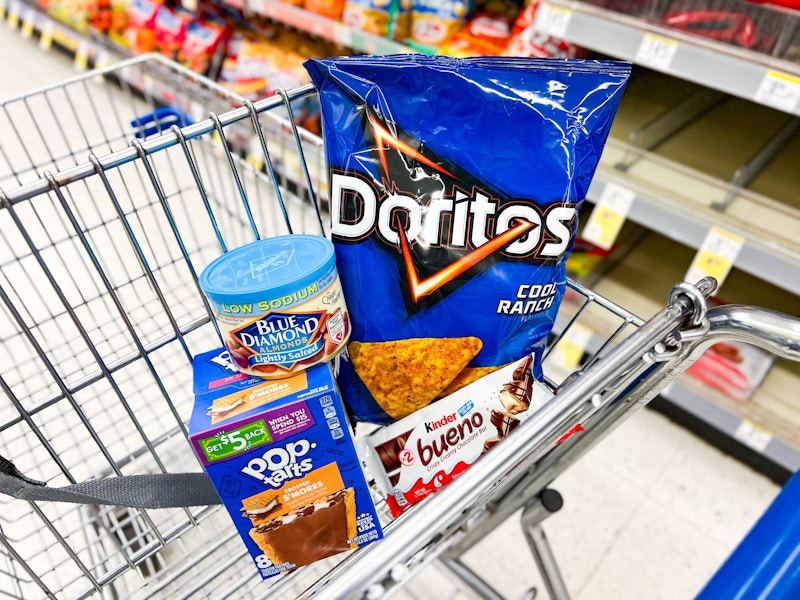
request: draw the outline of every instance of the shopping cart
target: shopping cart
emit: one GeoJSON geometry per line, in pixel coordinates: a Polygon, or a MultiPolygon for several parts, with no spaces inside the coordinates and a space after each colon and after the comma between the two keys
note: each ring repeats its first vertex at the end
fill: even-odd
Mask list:
{"type": "MultiPolygon", "coordinates": [[[[50,487],[127,475],[202,471],[185,436],[192,403],[191,360],[194,355],[219,346],[220,338],[196,281],[198,272],[221,253],[255,239],[292,232],[327,234],[327,204],[322,141],[295,125],[297,111],[315,95],[310,85],[253,103],[158,57],[150,56],[124,62],[0,103],[0,125],[13,132],[0,151],[0,284],[2,352],[0,419],[0,455],[13,462],[15,470],[50,487]],[[158,117],[167,106],[171,120],[162,126],[158,117]]],[[[707,310],[705,299],[714,283],[679,284],[672,290],[668,306],[647,322],[577,284],[571,282],[544,362],[547,384],[557,395],[539,412],[445,489],[391,522],[378,498],[386,526],[385,540],[266,583],[259,578],[226,512],[217,506],[157,509],[23,501],[0,495],[0,591],[13,598],[63,597],[276,598],[379,598],[401,588],[413,598],[415,575],[427,568],[452,577],[452,592],[468,590],[483,598],[501,597],[459,558],[498,524],[521,510],[524,531],[551,595],[564,598],[566,592],[540,524],[561,503],[548,484],[601,438],[670,383],[713,342],[728,338],[753,343],[784,357],[800,360],[800,322],[778,313],[735,305],[707,310]],[[578,370],[564,370],[556,358],[561,344],[584,322],[593,331],[578,370]],[[578,423],[585,431],[555,444],[578,423]]]]}

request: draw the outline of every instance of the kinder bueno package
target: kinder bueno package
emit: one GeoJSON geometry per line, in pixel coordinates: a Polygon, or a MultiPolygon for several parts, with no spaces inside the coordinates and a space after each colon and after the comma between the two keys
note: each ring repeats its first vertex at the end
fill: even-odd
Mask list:
{"type": "Polygon", "coordinates": [[[380,539],[382,532],[352,439],[346,414],[329,367],[321,364],[287,379],[269,380],[254,378],[238,372],[227,350],[221,349],[196,356],[193,362],[195,403],[189,426],[191,443],[217,490],[262,577],[268,578],[380,539]]]}
{"type": "Polygon", "coordinates": [[[548,388],[534,379],[531,370],[533,359],[529,357],[492,373],[437,402],[397,422],[380,429],[366,439],[366,462],[382,492],[386,495],[388,505],[394,517],[449,483],[544,404],[552,395],[548,388]]]}
{"type": "Polygon", "coordinates": [[[533,353],[533,375],[541,380],[541,355],[565,289],[565,262],[576,234],[578,210],[593,175],[630,70],[627,64],[608,61],[492,57],[458,58],[443,56],[398,55],[311,60],[304,63],[319,91],[329,174],[331,229],[340,274],[353,325],[350,342],[337,367],[339,386],[355,418],[384,424],[405,417],[477,379],[533,353]]]}

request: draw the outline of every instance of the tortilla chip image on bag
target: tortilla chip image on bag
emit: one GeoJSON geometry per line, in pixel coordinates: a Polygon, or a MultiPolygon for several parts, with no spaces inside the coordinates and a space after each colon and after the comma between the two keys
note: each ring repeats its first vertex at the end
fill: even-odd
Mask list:
{"type": "Polygon", "coordinates": [[[331,231],[341,280],[353,321],[350,345],[339,364],[338,383],[355,419],[386,424],[420,409],[476,379],[532,353],[534,377],[542,379],[541,356],[566,286],[565,263],[576,236],[578,208],[585,197],[630,72],[629,64],[610,61],[492,57],[460,58],[410,55],[366,56],[308,60],[305,64],[319,92],[329,180],[331,231]]]}

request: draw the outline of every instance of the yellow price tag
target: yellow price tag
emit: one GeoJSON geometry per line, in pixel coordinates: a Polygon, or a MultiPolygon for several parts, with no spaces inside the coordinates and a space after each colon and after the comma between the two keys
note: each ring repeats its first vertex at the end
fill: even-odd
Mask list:
{"type": "Polygon", "coordinates": [[[89,47],[85,44],[80,44],[75,52],[74,63],[75,69],[81,72],[88,70],[89,52],[89,47]]]}
{"type": "Polygon", "coordinates": [[[572,16],[572,10],[547,3],[542,3],[536,11],[534,26],[535,30],[550,36],[561,39],[565,38],[572,16]]]}
{"type": "Polygon", "coordinates": [[[743,419],[733,434],[735,438],[746,445],[759,452],[763,453],[774,436],[771,431],[747,419],[743,419]]]}
{"type": "Polygon", "coordinates": [[[600,197],[586,224],[582,233],[583,239],[605,250],[611,249],[623,226],[636,195],[633,191],[611,182],[607,182],[600,197]]]}
{"type": "Polygon", "coordinates": [[[5,19],[6,13],[6,7],[4,3],[0,3],[0,20],[1,20],[5,19]]]}
{"type": "Polygon", "coordinates": [[[587,327],[579,323],[573,323],[564,334],[553,349],[551,356],[556,366],[568,371],[575,371],[579,366],[589,343],[593,335],[593,331],[587,327]]]}
{"type": "Polygon", "coordinates": [[[42,50],[47,51],[52,47],[53,42],[54,28],[53,24],[48,22],[42,28],[40,35],[39,45],[42,50]]]}
{"type": "Polygon", "coordinates": [[[668,38],[652,34],[648,32],[644,34],[635,56],[634,62],[641,65],[664,71],[668,70],[679,47],[679,43],[675,40],[668,38]]]}
{"type": "Polygon", "coordinates": [[[786,112],[793,112],[800,101],[800,78],[776,71],[772,70],[768,70],[765,74],[755,95],[755,100],[760,103],[773,107],[786,112]]]}
{"type": "Polygon", "coordinates": [[[29,39],[32,37],[34,29],[34,20],[35,16],[31,10],[24,17],[21,29],[21,34],[24,39],[29,39]]]}
{"type": "Polygon", "coordinates": [[[248,154],[246,158],[246,162],[256,171],[260,171],[264,165],[264,161],[260,156],[253,154],[248,154]]]}
{"type": "Polygon", "coordinates": [[[746,239],[742,237],[714,226],[709,230],[688,271],[685,280],[690,283],[696,283],[705,277],[714,277],[720,287],[728,275],[746,239]]]}
{"type": "Polygon", "coordinates": [[[19,5],[15,3],[11,5],[10,9],[9,9],[7,21],[9,28],[17,28],[19,25],[19,5]]]}

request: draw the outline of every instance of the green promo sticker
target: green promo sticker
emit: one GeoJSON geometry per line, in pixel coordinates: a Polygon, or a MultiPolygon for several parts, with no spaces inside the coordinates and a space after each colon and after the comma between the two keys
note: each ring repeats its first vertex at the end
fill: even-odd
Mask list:
{"type": "Polygon", "coordinates": [[[215,436],[198,440],[208,462],[213,462],[229,458],[258,446],[271,443],[272,437],[264,421],[259,420],[230,431],[221,432],[215,436]]]}

